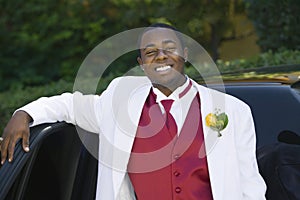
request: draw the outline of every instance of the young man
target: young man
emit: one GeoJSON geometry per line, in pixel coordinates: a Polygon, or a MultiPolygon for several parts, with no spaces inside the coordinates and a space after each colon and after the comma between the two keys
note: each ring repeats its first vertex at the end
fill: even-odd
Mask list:
{"type": "Polygon", "coordinates": [[[184,64],[189,52],[184,48],[181,38],[173,27],[161,23],[146,29],[139,40],[140,55],[137,60],[145,73],[146,77],[126,77],[116,78],[100,96],[94,95],[83,95],[79,92],[46,98],[42,98],[23,107],[16,112],[8,123],[3,135],[4,139],[1,145],[3,163],[7,158],[12,162],[14,146],[18,138],[22,138],[24,151],[29,151],[28,139],[29,135],[29,128],[28,124],[35,125],[48,122],[63,121],[75,124],[91,132],[99,133],[99,161],[97,189],[97,199],[133,199],[146,200],[150,199],[229,200],[263,200],[266,188],[263,180],[258,171],[255,154],[255,132],[251,112],[248,106],[236,98],[204,87],[199,85],[184,74],[184,64]],[[215,109],[223,113],[223,117],[218,113],[214,113],[215,109]]]}

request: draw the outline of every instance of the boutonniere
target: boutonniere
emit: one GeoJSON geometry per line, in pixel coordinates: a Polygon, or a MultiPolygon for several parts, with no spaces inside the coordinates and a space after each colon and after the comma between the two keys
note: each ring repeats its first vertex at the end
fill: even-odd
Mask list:
{"type": "Polygon", "coordinates": [[[212,130],[217,131],[218,135],[218,137],[220,137],[222,136],[221,131],[225,129],[228,124],[228,117],[226,113],[224,112],[220,113],[220,111],[218,110],[214,113],[210,113],[205,117],[206,125],[207,126],[211,128],[212,130]]]}

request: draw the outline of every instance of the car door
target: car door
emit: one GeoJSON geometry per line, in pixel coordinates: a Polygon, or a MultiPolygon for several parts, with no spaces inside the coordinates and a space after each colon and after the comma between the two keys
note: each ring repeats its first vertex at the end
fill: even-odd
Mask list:
{"type": "MultiPolygon", "coordinates": [[[[37,199],[50,200],[78,200],[95,199],[95,194],[97,171],[97,159],[91,155],[82,143],[75,126],[65,123],[55,123],[51,124],[44,124],[30,129],[30,146],[31,152],[25,153],[22,149],[20,142],[16,146],[14,159],[12,163],[6,162],[0,169],[0,200],[19,200],[24,199],[33,200],[37,199]]],[[[84,132],[92,141],[97,143],[98,136],[95,134],[84,132]]]]}

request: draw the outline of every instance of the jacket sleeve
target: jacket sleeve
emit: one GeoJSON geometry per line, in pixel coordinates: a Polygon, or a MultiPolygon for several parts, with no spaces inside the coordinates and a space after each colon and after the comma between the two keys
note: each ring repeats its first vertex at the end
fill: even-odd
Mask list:
{"type": "Polygon", "coordinates": [[[73,93],[64,93],[60,95],[49,97],[42,97],[22,107],[17,110],[22,110],[28,113],[32,117],[33,121],[30,126],[40,125],[38,124],[57,122],[63,121],[77,125],[86,130],[92,132],[99,133],[99,123],[101,116],[102,105],[101,101],[101,97],[97,95],[84,95],[79,92],[73,93]]]}
{"type": "Polygon", "coordinates": [[[99,133],[101,132],[100,124],[104,114],[103,112],[103,102],[107,101],[113,94],[114,89],[118,82],[119,78],[112,80],[107,89],[100,95],[84,95],[80,92],[68,93],[64,93],[60,95],[49,97],[42,97],[22,107],[17,110],[22,110],[28,113],[33,119],[33,121],[30,126],[38,125],[44,123],[49,123],[65,121],[65,122],[74,124],[90,132],[99,133]]]}
{"type": "Polygon", "coordinates": [[[259,173],[256,156],[256,142],[255,129],[251,111],[248,105],[242,103],[237,112],[241,112],[236,116],[244,116],[235,120],[239,120],[240,125],[236,131],[238,133],[236,136],[236,141],[235,141],[237,149],[238,158],[240,165],[239,169],[240,173],[241,180],[240,182],[241,184],[243,200],[265,200],[266,185],[263,179],[259,173]]]}

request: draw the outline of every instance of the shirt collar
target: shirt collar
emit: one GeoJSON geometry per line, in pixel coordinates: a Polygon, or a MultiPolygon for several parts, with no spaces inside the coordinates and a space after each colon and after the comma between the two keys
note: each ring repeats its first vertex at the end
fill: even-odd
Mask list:
{"type": "Polygon", "coordinates": [[[159,102],[163,100],[170,99],[174,100],[174,101],[178,100],[184,96],[189,90],[191,87],[191,81],[188,76],[186,76],[186,80],[184,84],[183,85],[179,87],[168,96],[165,96],[161,91],[156,88],[153,87],[153,91],[156,96],[156,102],[159,102]]]}

